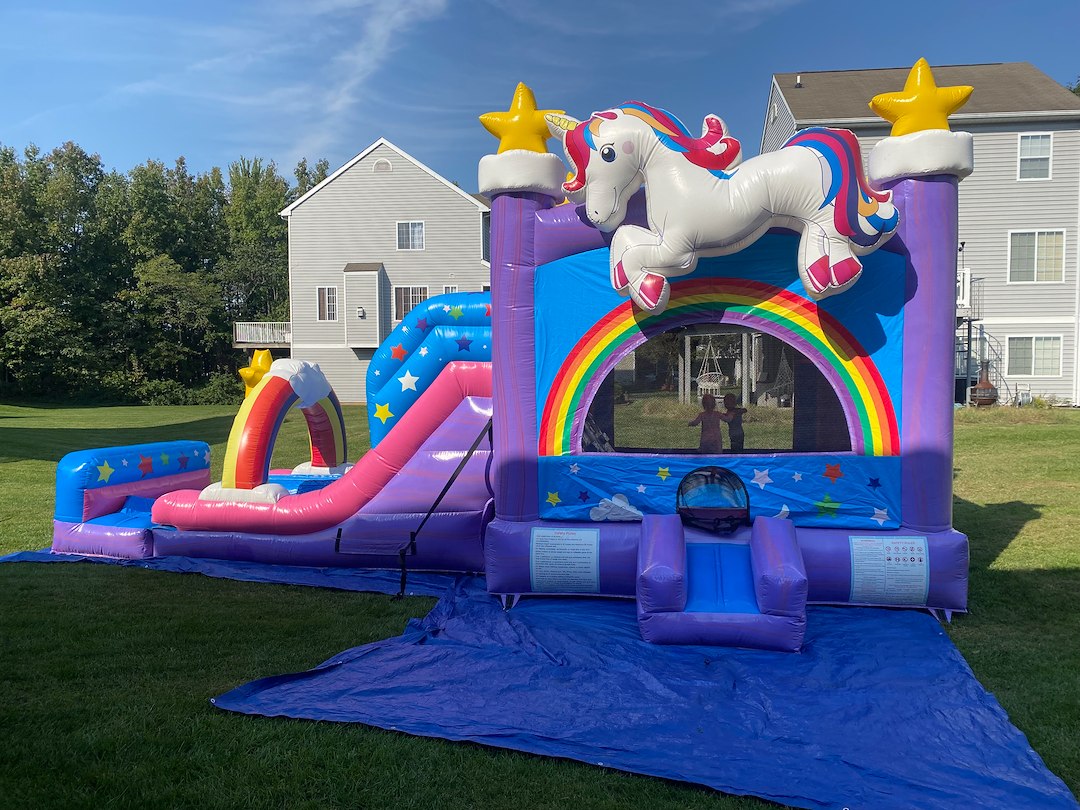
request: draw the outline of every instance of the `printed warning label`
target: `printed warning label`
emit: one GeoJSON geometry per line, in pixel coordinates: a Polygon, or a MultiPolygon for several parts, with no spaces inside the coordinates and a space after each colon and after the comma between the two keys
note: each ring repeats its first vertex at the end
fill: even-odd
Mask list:
{"type": "Polygon", "coordinates": [[[926,605],[929,582],[929,561],[926,537],[858,537],[850,536],[851,578],[850,602],[889,605],[926,605]]]}
{"type": "Polygon", "coordinates": [[[599,529],[565,529],[541,527],[534,527],[531,532],[530,569],[532,591],[538,593],[599,593],[599,529]]]}

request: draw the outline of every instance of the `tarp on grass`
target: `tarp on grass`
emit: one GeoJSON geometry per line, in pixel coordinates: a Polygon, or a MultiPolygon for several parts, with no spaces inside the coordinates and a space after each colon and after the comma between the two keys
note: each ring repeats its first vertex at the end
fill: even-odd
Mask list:
{"type": "Polygon", "coordinates": [[[1061,780],[1051,774],[995,700],[979,683],[936,621],[924,613],[861,608],[810,608],[805,651],[793,654],[700,647],[664,647],[645,644],[639,637],[632,601],[533,597],[506,612],[484,590],[481,580],[462,578],[424,619],[411,622],[403,636],[347,650],[310,672],[259,679],[213,700],[219,708],[250,714],[361,723],[414,734],[480,743],[705,785],[728,793],[756,795],[779,803],[810,808],[1076,808],[1077,804],[1061,780]]]}
{"type": "MultiPolygon", "coordinates": [[[[19,552],[0,557],[0,563],[23,562],[87,562],[183,573],[195,573],[215,578],[329,588],[349,591],[397,594],[400,586],[400,575],[398,571],[375,570],[341,567],[308,567],[173,556],[167,556],[138,559],[122,559],[71,554],[56,554],[47,550],[19,552]]],[[[456,581],[456,575],[409,572],[406,593],[411,596],[441,596],[456,581]]]]}

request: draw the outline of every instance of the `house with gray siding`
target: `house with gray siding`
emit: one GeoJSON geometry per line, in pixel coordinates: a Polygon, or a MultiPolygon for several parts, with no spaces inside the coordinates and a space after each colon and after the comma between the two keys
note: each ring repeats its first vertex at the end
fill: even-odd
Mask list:
{"type": "MultiPolygon", "coordinates": [[[[951,128],[973,133],[976,171],[959,185],[958,312],[958,378],[977,374],[978,360],[986,360],[1003,400],[1039,396],[1080,404],[1080,378],[1077,373],[1077,339],[1080,332],[1080,98],[1026,62],[932,67],[938,86],[969,85],[975,88],[969,102],[950,118],[951,128]],[[973,342],[966,343],[969,323],[973,342]],[[967,345],[974,367],[968,367],[967,345]]],[[[891,126],[871,112],[867,104],[874,95],[903,89],[909,68],[773,74],[760,147],[762,152],[776,150],[798,130],[815,125],[850,129],[859,137],[865,161],[871,147],[888,134],[891,126]]]]}
{"type": "Polygon", "coordinates": [[[385,139],[381,138],[280,212],[288,222],[290,317],[286,335],[292,357],[319,363],[342,401],[364,401],[366,369],[373,353],[406,313],[423,300],[442,293],[489,289],[490,277],[488,250],[489,204],[485,198],[468,194],[385,139]]]}

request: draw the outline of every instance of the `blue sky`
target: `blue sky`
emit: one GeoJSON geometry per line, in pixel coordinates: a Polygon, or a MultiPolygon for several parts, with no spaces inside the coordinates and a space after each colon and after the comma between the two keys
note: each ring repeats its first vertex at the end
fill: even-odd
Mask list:
{"type": "Polygon", "coordinates": [[[1080,72],[1080,1],[1044,0],[1038,3],[950,0],[857,4],[848,0],[678,0],[649,4],[623,0],[295,0],[180,0],[175,3],[40,0],[0,6],[0,29],[6,33],[0,61],[4,83],[0,143],[21,148],[32,141],[46,150],[69,139],[100,155],[108,167],[125,171],[151,157],[170,163],[183,154],[194,171],[227,164],[241,155],[273,159],[288,178],[298,157],[327,158],[334,169],[381,135],[468,190],[476,190],[476,161],[497,145],[475,119],[482,112],[506,109],[518,80],[532,86],[542,107],[562,108],[576,117],[634,98],[667,108],[695,128],[708,111],[722,115],[749,155],[756,152],[772,72],[909,66],[922,55],[933,64],[1029,61],[1059,82],[1072,81],[1080,72]]]}

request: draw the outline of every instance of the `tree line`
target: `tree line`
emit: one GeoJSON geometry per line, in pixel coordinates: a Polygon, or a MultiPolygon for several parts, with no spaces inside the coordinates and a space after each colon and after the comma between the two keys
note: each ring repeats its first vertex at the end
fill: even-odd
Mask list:
{"type": "Polygon", "coordinates": [[[232,321],[288,320],[287,227],[277,212],[327,176],[328,164],[322,159],[312,167],[304,159],[295,167],[293,184],[278,174],[275,163],[243,157],[222,169],[192,174],[182,156],[171,167],[151,159],[126,173],[105,170],[100,157],[70,142],[45,153],[32,145],[21,152],[0,145],[0,396],[127,402],[190,402],[234,399],[239,386],[235,370],[243,355],[230,347],[232,321]]]}

